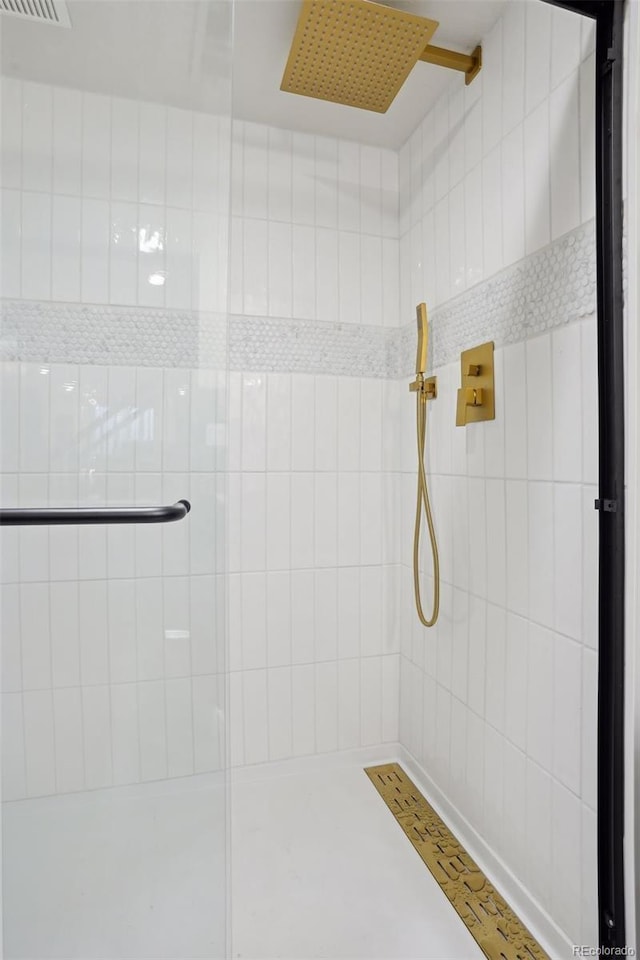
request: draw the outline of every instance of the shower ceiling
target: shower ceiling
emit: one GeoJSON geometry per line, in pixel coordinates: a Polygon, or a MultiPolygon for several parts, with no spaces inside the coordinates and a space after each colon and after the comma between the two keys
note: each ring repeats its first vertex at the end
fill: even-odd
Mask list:
{"type": "MultiPolygon", "coordinates": [[[[27,79],[120,96],[130,96],[212,113],[227,103],[228,90],[219,78],[226,74],[225,24],[231,5],[223,0],[67,0],[72,30],[58,30],[50,25],[1,17],[2,73],[27,79]]],[[[343,137],[395,149],[403,143],[452,77],[450,72],[423,62],[416,65],[386,114],[375,115],[338,104],[312,100],[281,92],[280,85],[300,7],[298,0],[234,0],[233,109],[234,117],[317,134],[343,137]]],[[[516,0],[388,0],[388,5],[439,21],[437,44],[469,53],[497,18],[504,3],[516,0]]],[[[454,76],[464,86],[462,74],[454,76]]]]}

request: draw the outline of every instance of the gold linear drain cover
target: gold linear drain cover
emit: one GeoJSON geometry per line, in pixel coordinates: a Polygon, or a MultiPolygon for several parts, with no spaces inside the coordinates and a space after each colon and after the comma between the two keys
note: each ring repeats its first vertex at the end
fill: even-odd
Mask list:
{"type": "Polygon", "coordinates": [[[386,112],[438,26],[438,22],[410,14],[366,0],[304,0],[298,21],[281,86],[284,91],[382,113],[386,112]]]}
{"type": "Polygon", "coordinates": [[[399,764],[391,763],[364,769],[366,773],[419,855],[486,956],[490,960],[549,960],[548,956],[528,930],[471,858],[440,817],[419,791],[399,764]]]}

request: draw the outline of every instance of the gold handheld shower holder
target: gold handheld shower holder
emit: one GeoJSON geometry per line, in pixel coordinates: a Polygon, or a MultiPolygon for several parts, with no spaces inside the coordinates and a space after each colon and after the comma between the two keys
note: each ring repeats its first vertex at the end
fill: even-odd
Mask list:
{"type": "Polygon", "coordinates": [[[440,585],[438,548],[429,496],[427,476],[425,466],[426,431],[427,425],[427,401],[437,397],[437,377],[424,377],[428,356],[428,324],[426,304],[421,302],[416,308],[417,331],[416,378],[409,385],[410,392],[416,392],[416,428],[418,463],[418,477],[416,511],[414,528],[413,561],[414,593],[416,608],[420,622],[427,627],[433,627],[438,619],[440,585]],[[422,606],[419,563],[420,553],[420,537],[423,509],[428,529],[433,561],[433,599],[431,616],[426,616],[422,606]]]}

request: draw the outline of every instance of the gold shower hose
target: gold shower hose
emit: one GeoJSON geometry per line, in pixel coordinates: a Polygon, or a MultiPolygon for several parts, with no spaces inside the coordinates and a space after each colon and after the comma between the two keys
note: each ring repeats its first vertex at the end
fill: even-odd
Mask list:
{"type": "Polygon", "coordinates": [[[431,627],[437,622],[439,611],[439,557],[431,509],[424,461],[427,414],[427,395],[424,388],[424,380],[419,373],[418,378],[421,382],[420,388],[416,391],[416,415],[418,458],[418,482],[416,511],[414,533],[413,558],[414,590],[416,607],[419,618],[424,626],[431,627]],[[423,504],[428,527],[433,559],[433,575],[434,579],[432,612],[430,618],[425,617],[421,599],[419,567],[420,532],[423,504]]]}

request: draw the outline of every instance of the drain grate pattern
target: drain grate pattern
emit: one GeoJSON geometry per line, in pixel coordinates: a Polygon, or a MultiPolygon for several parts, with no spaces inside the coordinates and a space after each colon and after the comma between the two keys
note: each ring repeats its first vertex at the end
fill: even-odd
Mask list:
{"type": "Polygon", "coordinates": [[[407,775],[399,764],[392,763],[364,769],[371,781],[485,955],[491,960],[549,960],[548,956],[489,881],[407,775]]]}

